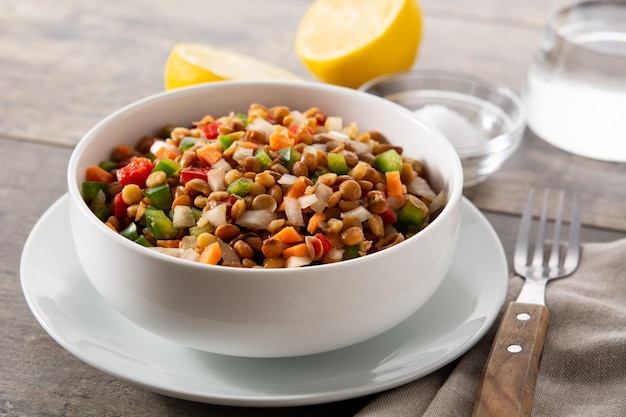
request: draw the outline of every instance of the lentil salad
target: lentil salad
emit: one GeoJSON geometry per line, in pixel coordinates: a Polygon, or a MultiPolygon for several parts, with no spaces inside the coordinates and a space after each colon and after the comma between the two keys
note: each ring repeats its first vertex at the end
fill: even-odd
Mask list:
{"type": "Polygon", "coordinates": [[[428,182],[421,162],[405,155],[400,147],[391,145],[380,132],[361,132],[355,123],[345,124],[340,116],[329,116],[316,107],[301,111],[282,106],[268,107],[252,103],[245,114],[233,112],[220,116],[208,115],[188,127],[167,126],[156,136],[145,136],[135,145],[117,145],[107,160],[87,168],[82,188],[83,198],[97,217],[117,233],[141,245],[191,261],[227,266],[278,268],[330,263],[362,256],[390,247],[418,233],[434,219],[445,203],[444,192],[435,193],[428,182]]]}

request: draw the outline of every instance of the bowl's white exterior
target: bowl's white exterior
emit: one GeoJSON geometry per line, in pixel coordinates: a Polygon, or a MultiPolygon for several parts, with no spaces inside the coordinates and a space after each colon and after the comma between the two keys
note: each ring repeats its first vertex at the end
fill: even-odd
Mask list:
{"type": "Polygon", "coordinates": [[[449,268],[458,237],[463,179],[460,162],[452,146],[441,136],[416,121],[410,112],[386,100],[355,90],[315,83],[271,82],[224,82],[206,84],[156,95],[134,103],[112,114],[89,131],[76,147],[67,169],[72,233],[80,261],[88,278],[103,298],[129,319],[164,338],[190,347],[222,354],[257,357],[280,357],[318,353],[358,343],[390,329],[414,313],[436,290],[449,268]],[[442,214],[422,232],[400,244],[375,254],[334,264],[281,270],[245,269],[204,265],[182,260],[148,250],[112,232],[95,217],[82,200],[79,189],[86,167],[105,159],[116,144],[132,144],[145,134],[153,133],[166,124],[188,125],[206,114],[221,115],[231,111],[244,111],[254,102],[268,106],[285,105],[301,111],[316,105],[330,115],[341,115],[345,122],[356,122],[361,130],[376,130],[383,133],[394,143],[402,146],[406,154],[424,160],[435,187],[446,190],[449,200],[442,214]]]}

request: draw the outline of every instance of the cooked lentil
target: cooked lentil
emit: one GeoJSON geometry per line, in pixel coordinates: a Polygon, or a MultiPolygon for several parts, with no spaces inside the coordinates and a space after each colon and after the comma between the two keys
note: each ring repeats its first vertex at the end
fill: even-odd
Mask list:
{"type": "MultiPolygon", "coordinates": [[[[397,244],[419,232],[434,219],[443,206],[444,194],[434,192],[424,177],[423,162],[402,154],[403,148],[389,144],[380,132],[361,132],[355,123],[344,125],[341,117],[328,115],[314,107],[300,112],[284,106],[267,107],[254,103],[245,114],[232,112],[223,116],[208,115],[187,127],[166,126],[161,130],[163,137],[145,136],[135,146],[121,145],[112,150],[108,160],[99,165],[109,167],[115,181],[100,185],[96,196],[86,200],[93,212],[113,230],[142,245],[157,248],[168,248],[167,253],[196,261],[213,257],[201,255],[217,241],[221,255],[217,263],[227,266],[278,268],[293,265],[328,263],[365,255],[397,244]],[[384,173],[390,170],[398,170],[397,182],[392,184],[396,193],[391,204],[387,196],[387,183],[392,177],[384,173]]],[[[87,189],[93,181],[88,177],[82,189],[87,189]]]]}

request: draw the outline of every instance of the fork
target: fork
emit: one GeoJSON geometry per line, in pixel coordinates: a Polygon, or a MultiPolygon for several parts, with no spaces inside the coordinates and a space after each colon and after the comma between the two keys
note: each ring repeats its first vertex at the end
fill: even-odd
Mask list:
{"type": "Polygon", "coordinates": [[[534,190],[530,191],[520,224],[513,261],[516,274],[525,278],[525,283],[516,301],[511,301],[503,315],[481,376],[472,415],[474,417],[531,416],[536,382],[541,355],[549,321],[549,312],[545,304],[545,290],[547,282],[553,279],[566,277],[572,274],[578,266],[580,255],[580,208],[577,196],[573,198],[567,250],[562,249],[561,237],[565,202],[565,191],[557,191],[557,204],[551,243],[546,237],[550,190],[545,189],[540,216],[533,245],[531,237],[533,225],[534,190]]]}

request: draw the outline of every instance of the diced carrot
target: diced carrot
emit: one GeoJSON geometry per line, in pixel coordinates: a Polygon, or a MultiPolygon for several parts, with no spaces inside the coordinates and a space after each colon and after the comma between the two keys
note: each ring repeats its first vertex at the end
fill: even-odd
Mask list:
{"type": "Polygon", "coordinates": [[[310,218],[307,226],[307,230],[309,234],[314,234],[315,232],[318,228],[320,223],[326,220],[326,215],[322,212],[316,212],[310,218]]]}
{"type": "Polygon", "coordinates": [[[154,154],[157,158],[162,159],[166,159],[175,160],[177,156],[179,156],[182,152],[177,148],[173,146],[168,146],[166,143],[166,145],[158,147],[154,152],[154,154]]]}
{"type": "Polygon", "coordinates": [[[292,197],[297,198],[303,196],[308,186],[308,178],[304,176],[299,176],[293,184],[289,186],[284,197],[292,197]]]}
{"type": "Polygon", "coordinates": [[[401,206],[404,200],[403,187],[401,180],[399,171],[389,171],[385,173],[387,189],[387,196],[389,203],[393,206],[398,204],[401,206]]]}
{"type": "Polygon", "coordinates": [[[86,168],[86,181],[93,181],[108,184],[114,181],[114,177],[111,173],[96,165],[86,168]]]}
{"type": "Polygon", "coordinates": [[[284,243],[288,244],[302,242],[305,238],[299,233],[291,226],[287,226],[275,233],[272,237],[277,239],[284,243]]]}
{"type": "Polygon", "coordinates": [[[167,239],[160,239],[156,241],[157,246],[167,248],[179,248],[180,246],[181,240],[177,239],[165,240],[167,239]]]}
{"type": "Polygon", "coordinates": [[[289,136],[288,132],[286,127],[281,126],[277,126],[275,131],[270,135],[269,145],[272,150],[278,150],[292,146],[295,144],[295,139],[289,136]]]}
{"type": "Polygon", "coordinates": [[[238,146],[245,148],[253,149],[255,150],[259,148],[260,146],[260,144],[252,142],[246,141],[239,141],[237,145],[238,146]]]}
{"type": "Polygon", "coordinates": [[[287,259],[293,256],[309,256],[309,252],[306,243],[302,243],[291,246],[290,246],[284,249],[282,253],[284,258],[287,259]]]}
{"type": "Polygon", "coordinates": [[[196,150],[196,154],[199,159],[208,165],[212,165],[222,158],[222,152],[215,147],[211,144],[209,144],[200,148],[196,150]]]}
{"type": "Polygon", "coordinates": [[[217,265],[222,257],[222,252],[218,242],[213,242],[205,247],[197,261],[208,264],[217,265]]]}
{"type": "Polygon", "coordinates": [[[116,232],[117,233],[119,232],[111,222],[107,221],[108,222],[103,223],[112,230],[116,232]]]}

